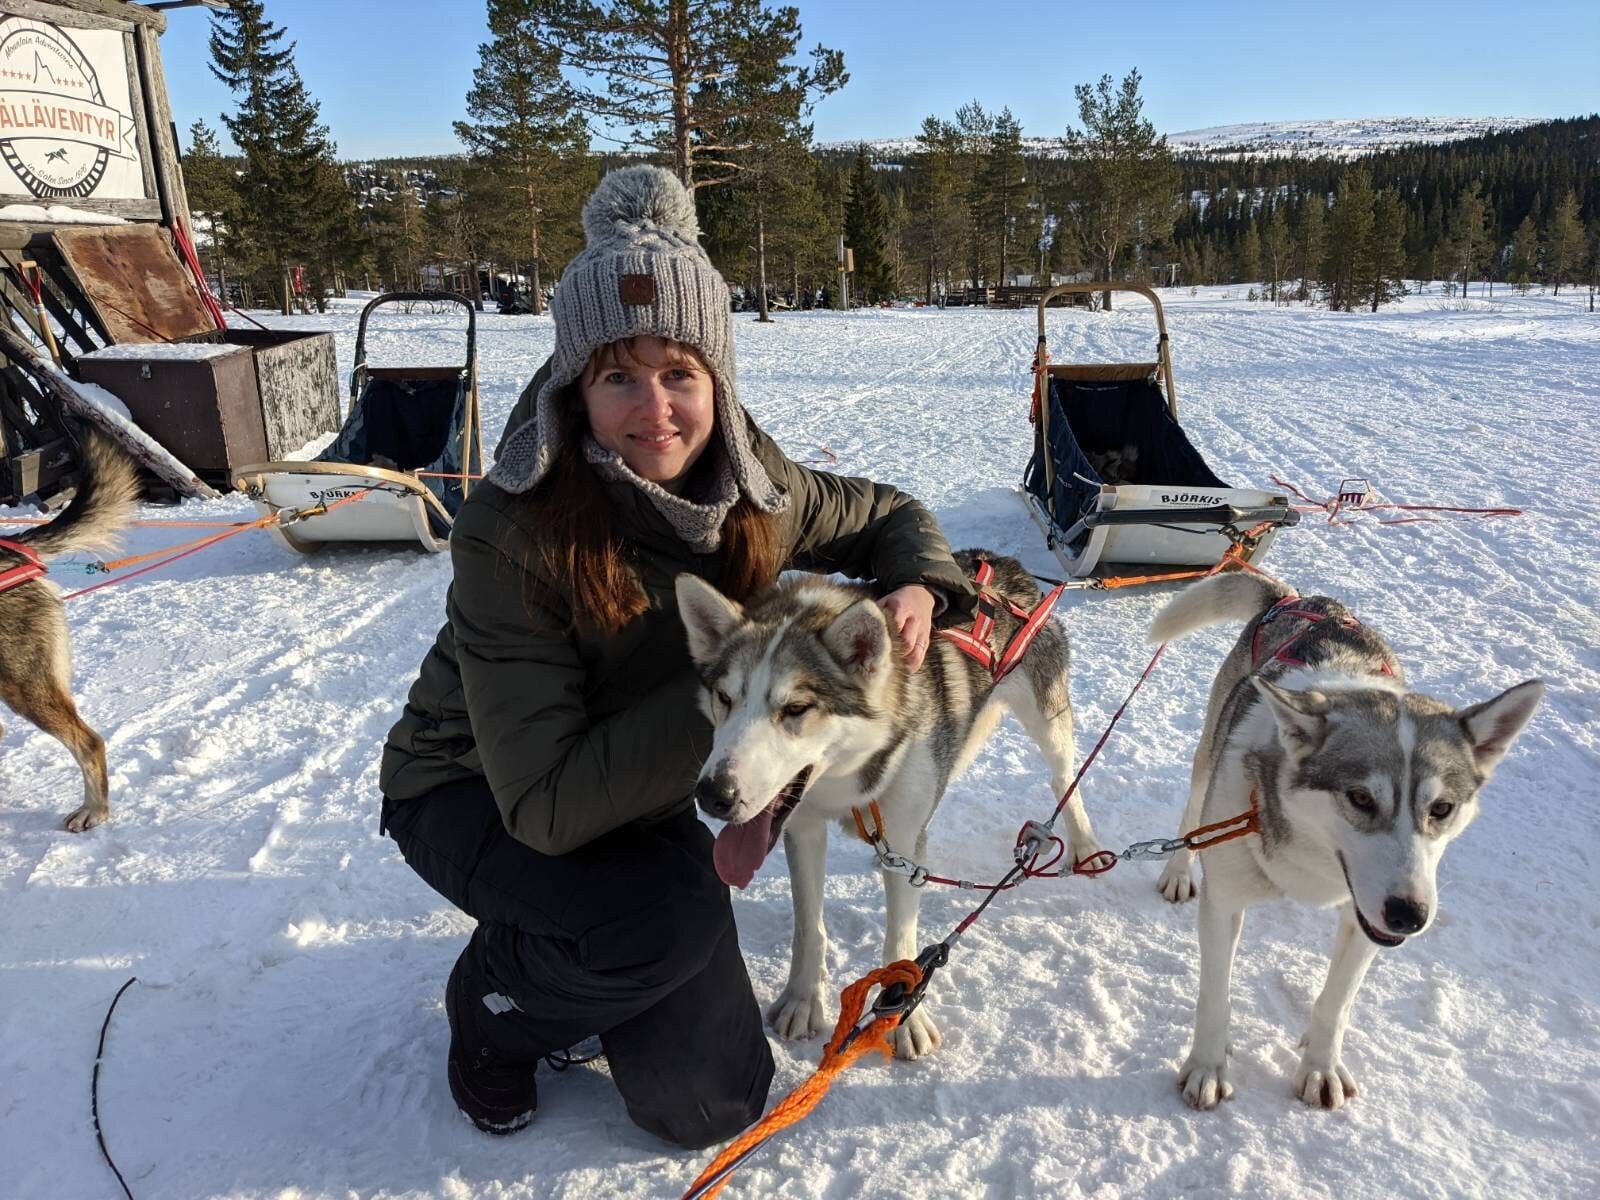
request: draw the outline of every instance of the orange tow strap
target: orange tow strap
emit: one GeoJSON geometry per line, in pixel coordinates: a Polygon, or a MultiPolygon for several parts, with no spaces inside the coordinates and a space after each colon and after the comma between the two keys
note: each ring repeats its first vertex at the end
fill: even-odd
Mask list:
{"type": "Polygon", "coordinates": [[[816,1071],[773,1108],[765,1117],[727,1146],[684,1193],[685,1199],[708,1200],[718,1195],[740,1159],[776,1133],[804,1119],[818,1105],[839,1073],[872,1050],[890,1057],[889,1033],[900,1023],[901,1013],[888,1013],[851,1037],[864,1009],[868,992],[873,986],[901,984],[908,990],[915,989],[922,979],[922,969],[913,961],[901,960],[874,971],[842,991],[840,1017],[816,1071]]]}
{"type": "Polygon", "coordinates": [[[63,595],[64,601],[92,593],[146,573],[244,532],[283,523],[286,517],[301,519],[324,514],[367,495],[373,489],[367,488],[332,503],[290,513],[281,511],[251,522],[238,524],[221,533],[145,554],[101,564],[100,569],[107,572],[143,562],[150,562],[147,566],[63,595]]]}

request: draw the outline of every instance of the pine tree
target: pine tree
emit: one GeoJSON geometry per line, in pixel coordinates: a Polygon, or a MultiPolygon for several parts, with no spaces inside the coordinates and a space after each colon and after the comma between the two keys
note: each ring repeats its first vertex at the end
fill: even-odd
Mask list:
{"type": "Polygon", "coordinates": [[[865,144],[861,144],[849,180],[849,197],[845,205],[844,228],[846,244],[852,250],[855,269],[854,289],[856,298],[866,305],[893,296],[894,281],[890,272],[888,237],[888,218],[885,206],[865,144]]]}
{"type": "Polygon", "coordinates": [[[327,295],[344,296],[347,272],[355,269],[366,253],[366,242],[360,219],[342,171],[331,159],[317,161],[315,168],[315,183],[311,196],[311,230],[306,245],[305,267],[309,296],[321,313],[327,310],[327,295]]]}
{"type": "Polygon", "coordinates": [[[1519,224],[1513,235],[1506,276],[1520,294],[1526,294],[1530,289],[1534,278],[1538,271],[1538,229],[1531,210],[1519,224]]]}
{"type": "Polygon", "coordinates": [[[259,247],[274,276],[283,315],[290,313],[290,266],[307,260],[325,240],[328,219],[354,203],[338,171],[329,172],[334,148],[293,62],[294,42],[280,47],[284,33],[265,18],[262,0],[235,0],[230,9],[212,14],[210,41],[212,73],[241,98],[238,111],[222,118],[245,161],[238,187],[241,195],[240,222],[246,235],[259,247]]]}
{"type": "Polygon", "coordinates": [[[1237,283],[1253,284],[1259,281],[1261,276],[1261,248],[1257,224],[1252,223],[1239,235],[1234,258],[1234,278],[1237,283]]]}
{"type": "Polygon", "coordinates": [[[1313,298],[1322,279],[1322,268],[1326,253],[1326,198],[1319,190],[1307,196],[1303,202],[1296,231],[1296,271],[1299,281],[1296,298],[1304,303],[1313,298]]]}
{"type": "Polygon", "coordinates": [[[737,125],[770,113],[808,113],[817,100],[843,86],[848,80],[841,53],[817,45],[805,67],[791,63],[802,35],[797,8],[768,9],[764,0],[531,0],[539,43],[576,79],[572,99],[578,110],[611,126],[632,129],[636,140],[670,153],[674,169],[687,188],[716,186],[744,169],[738,155],[745,147],[737,125]],[[709,90],[701,86],[711,80],[737,85],[709,90]]]}
{"type": "Polygon", "coordinates": [[[1370,277],[1369,254],[1373,222],[1373,196],[1369,175],[1364,167],[1357,167],[1340,181],[1328,224],[1327,248],[1324,260],[1323,281],[1328,291],[1329,307],[1335,310],[1352,311],[1363,295],[1366,282],[1370,277]]]}
{"type": "Polygon", "coordinates": [[[1584,251],[1584,232],[1575,191],[1568,189],[1552,210],[1546,226],[1544,241],[1544,277],[1546,282],[1553,286],[1553,295],[1559,295],[1560,286],[1578,275],[1584,251]]]}
{"type": "Polygon", "coordinates": [[[218,282],[218,291],[223,303],[227,303],[229,259],[237,258],[239,196],[234,167],[222,154],[216,135],[203,120],[196,120],[190,130],[190,149],[183,157],[184,182],[191,208],[191,219],[205,226],[204,238],[197,236],[195,241],[207,243],[200,252],[209,262],[218,282]]]}
{"type": "Polygon", "coordinates": [[[982,197],[980,204],[983,225],[997,252],[998,265],[997,282],[1003,286],[1007,281],[1008,256],[1027,185],[1021,145],[1021,126],[1008,107],[994,121],[988,161],[981,176],[982,197]]]}
{"type": "Polygon", "coordinates": [[[1489,258],[1493,241],[1490,229],[1491,214],[1480,192],[1479,184],[1475,181],[1466,186],[1458,197],[1450,224],[1449,238],[1451,271],[1459,274],[1463,300],[1467,294],[1467,286],[1473,276],[1482,268],[1489,258]]]}
{"type": "Polygon", "coordinates": [[[367,233],[380,276],[390,290],[419,290],[421,285],[421,267],[429,257],[429,233],[424,209],[413,189],[403,183],[394,199],[371,211],[367,233]]]}
{"type": "Polygon", "coordinates": [[[955,116],[955,127],[960,146],[959,156],[964,210],[964,236],[969,284],[975,287],[992,282],[990,267],[994,260],[992,253],[996,245],[986,234],[985,178],[993,142],[994,120],[976,99],[959,107],[955,116]]]}
{"type": "Polygon", "coordinates": [[[1366,274],[1366,298],[1370,300],[1371,311],[1376,312],[1381,304],[1387,303],[1403,295],[1405,212],[1400,196],[1394,189],[1386,188],[1377,194],[1373,203],[1371,231],[1364,259],[1366,274]]]}
{"type": "MultiPolygon", "coordinates": [[[[1077,196],[1071,212],[1083,244],[1094,252],[1097,270],[1107,281],[1114,279],[1119,253],[1131,243],[1156,241],[1170,233],[1176,210],[1174,198],[1179,179],[1164,135],[1158,137],[1151,122],[1142,117],[1143,102],[1138,93],[1140,73],[1133,69],[1114,93],[1112,76],[1104,75],[1096,85],[1078,85],[1075,90],[1083,130],[1069,129],[1066,136],[1077,196]]],[[[1104,306],[1111,309],[1110,293],[1104,294],[1104,306]]]]}
{"type": "Polygon", "coordinates": [[[543,313],[542,269],[551,265],[540,235],[545,224],[561,215],[570,221],[582,207],[581,189],[589,172],[572,168],[583,160],[587,150],[587,126],[573,110],[573,91],[562,77],[560,54],[539,41],[542,0],[488,0],[489,42],[479,47],[479,62],[465,103],[470,121],[454,123],[456,135],[491,176],[516,195],[524,244],[522,254],[530,266],[532,306],[535,316],[543,313]]]}
{"type": "Polygon", "coordinates": [[[1600,288],[1600,220],[1589,225],[1586,235],[1589,264],[1589,285],[1588,289],[1589,301],[1588,310],[1593,314],[1596,306],[1596,293],[1600,288]]]}
{"type": "Polygon", "coordinates": [[[963,216],[958,160],[961,138],[953,125],[935,116],[926,117],[917,138],[918,148],[908,164],[912,197],[911,219],[907,229],[908,249],[922,268],[925,302],[934,303],[936,285],[947,291],[951,284],[951,269],[959,260],[963,226],[963,216]]]}
{"type": "Polygon", "coordinates": [[[1262,229],[1261,238],[1261,259],[1269,299],[1276,305],[1280,302],[1284,282],[1290,271],[1290,261],[1293,245],[1283,203],[1274,206],[1262,229]]]}

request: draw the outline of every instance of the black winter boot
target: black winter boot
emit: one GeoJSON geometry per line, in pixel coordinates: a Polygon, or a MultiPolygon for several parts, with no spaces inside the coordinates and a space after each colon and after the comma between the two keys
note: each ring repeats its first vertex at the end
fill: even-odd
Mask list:
{"type": "MultiPolygon", "coordinates": [[[[447,1063],[447,1079],[454,1102],[481,1132],[500,1135],[516,1132],[531,1123],[537,1108],[536,1064],[518,1064],[497,1058],[492,1050],[477,1034],[477,1023],[482,1019],[474,1006],[483,1007],[484,997],[480,989],[469,988],[463,966],[466,955],[455,964],[447,984],[445,1005],[451,1034],[447,1063]]],[[[493,1013],[486,1009],[481,1016],[492,1018],[493,1013]]]]}

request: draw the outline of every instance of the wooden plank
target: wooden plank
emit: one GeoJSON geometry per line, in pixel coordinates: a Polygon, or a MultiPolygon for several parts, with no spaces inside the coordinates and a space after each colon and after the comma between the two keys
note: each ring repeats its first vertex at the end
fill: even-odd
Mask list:
{"type": "Polygon", "coordinates": [[[148,115],[154,153],[155,176],[163,221],[170,224],[176,216],[187,230],[192,222],[182,176],[158,42],[157,34],[148,28],[140,28],[134,36],[140,68],[139,78],[148,115]]]}
{"type": "Polygon", "coordinates": [[[13,12],[18,15],[51,22],[63,27],[130,30],[136,27],[150,28],[161,34],[168,26],[164,14],[124,0],[0,0],[0,12],[13,12]]]}
{"type": "Polygon", "coordinates": [[[339,390],[333,338],[331,334],[305,331],[269,331],[233,329],[226,334],[227,343],[252,346],[269,459],[282,460],[321,434],[336,432],[339,427],[339,390]]]}
{"type": "Polygon", "coordinates": [[[191,276],[172,249],[166,229],[149,225],[59,228],[50,236],[80,293],[114,342],[178,341],[215,331],[216,325],[199,296],[191,276]]]}
{"type": "MultiPolygon", "coordinates": [[[[126,221],[160,221],[163,215],[159,200],[155,198],[52,199],[44,200],[18,195],[0,197],[0,208],[12,205],[27,205],[41,208],[56,206],[122,218],[126,221]]],[[[36,230],[52,230],[61,228],[61,224],[53,224],[42,219],[0,221],[4,225],[24,225],[36,230]]]]}
{"type": "MultiPolygon", "coordinates": [[[[142,85],[129,88],[133,120],[140,154],[144,193],[147,198],[156,198],[157,192],[152,155],[153,140],[148,122],[147,106],[144,101],[144,89],[142,85]]],[[[130,82],[140,79],[136,44],[134,36],[124,36],[124,45],[126,66],[130,82]]]]}

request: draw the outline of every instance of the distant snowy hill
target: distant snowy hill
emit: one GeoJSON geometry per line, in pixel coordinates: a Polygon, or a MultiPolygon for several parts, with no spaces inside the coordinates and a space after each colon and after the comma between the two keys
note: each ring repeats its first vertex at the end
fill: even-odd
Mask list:
{"type": "MultiPolygon", "coordinates": [[[[1390,117],[1247,123],[1193,130],[1168,135],[1169,144],[1179,153],[1213,156],[1256,155],[1272,157],[1294,154],[1350,157],[1414,143],[1439,143],[1518,129],[1538,123],[1546,118],[1480,117],[1390,117]]],[[[916,138],[888,138],[865,142],[876,157],[894,159],[917,151],[916,138]]],[[[1066,155],[1064,137],[1023,137],[1024,153],[1054,157],[1066,155]]],[[[859,142],[821,142],[817,148],[827,151],[853,151],[859,142]]]]}
{"type": "Polygon", "coordinates": [[[1415,143],[1440,143],[1516,130],[1539,122],[1544,118],[1482,117],[1389,117],[1291,122],[1264,122],[1213,127],[1170,134],[1167,141],[1177,151],[1210,155],[1241,154],[1275,157],[1289,154],[1353,156],[1415,143]]]}

